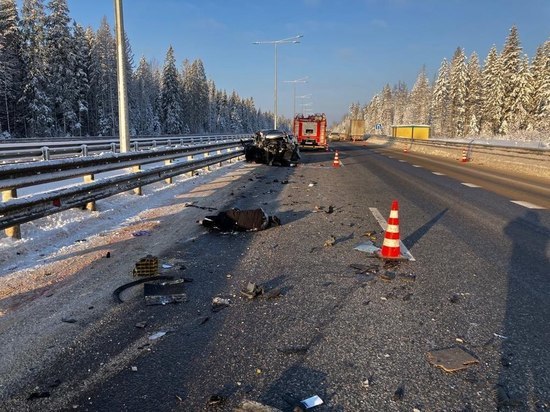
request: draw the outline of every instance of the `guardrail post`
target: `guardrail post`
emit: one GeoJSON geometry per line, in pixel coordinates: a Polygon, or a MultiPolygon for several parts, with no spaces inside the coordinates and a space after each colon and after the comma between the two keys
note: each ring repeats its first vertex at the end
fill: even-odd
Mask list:
{"type": "Polygon", "coordinates": [[[46,161],[50,160],[50,156],[49,149],[47,146],[45,146],[41,148],[42,152],[42,157],[44,161],[46,161]]]}
{"type": "Polygon", "coordinates": [[[139,143],[138,141],[134,141],[132,147],[133,145],[133,151],[138,151],[139,149],[139,143]]]}
{"type": "MultiPolygon", "coordinates": [[[[93,212],[91,211],[96,211],[96,202],[94,201],[93,201],[86,203],[83,208],[84,209],[93,212]]],[[[90,174],[88,175],[84,175],[83,178],[84,183],[90,183],[94,181],[95,179],[94,174],[90,174]]]]}
{"type": "Polygon", "coordinates": [[[81,155],[84,157],[88,156],[88,148],[86,144],[82,144],[84,145],[81,145],[81,155]]]}
{"type": "MultiPolygon", "coordinates": [[[[143,193],[142,187],[140,186],[133,189],[135,195],[141,196],[143,193]]],[[[141,171],[141,165],[137,165],[130,168],[133,170],[130,170],[134,173],[141,171]]]]}
{"type": "Polygon", "coordinates": [[[111,144],[111,151],[114,153],[116,153],[116,144],[117,143],[113,142],[111,144]]]}
{"type": "MultiPolygon", "coordinates": [[[[164,163],[166,166],[170,165],[175,161],[172,159],[166,159],[164,163]]],[[[173,178],[171,177],[169,177],[165,179],[165,183],[168,184],[172,184],[173,182],[173,178]]]]}
{"type": "MultiPolygon", "coordinates": [[[[6,228],[5,231],[6,236],[16,239],[21,239],[21,234],[20,225],[14,225],[16,226],[6,228]]],[[[6,202],[13,198],[17,198],[17,193],[16,189],[9,189],[7,190],[3,190],[2,193],[2,202],[6,202]]]]}

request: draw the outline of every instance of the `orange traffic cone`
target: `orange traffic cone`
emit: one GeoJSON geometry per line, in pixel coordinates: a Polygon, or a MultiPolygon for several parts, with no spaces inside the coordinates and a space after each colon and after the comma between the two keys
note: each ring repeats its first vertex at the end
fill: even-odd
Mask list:
{"type": "Polygon", "coordinates": [[[396,199],[392,203],[390,214],[387,224],[385,235],[382,247],[378,254],[380,258],[389,260],[404,259],[400,252],[399,228],[398,207],[398,203],[396,199]]]}
{"type": "Polygon", "coordinates": [[[333,162],[333,167],[340,167],[340,163],[339,158],[338,151],[335,151],[335,154],[333,162]]]}
{"type": "Polygon", "coordinates": [[[467,155],[467,151],[465,147],[462,152],[462,155],[461,162],[468,162],[469,160],[467,155]]]}

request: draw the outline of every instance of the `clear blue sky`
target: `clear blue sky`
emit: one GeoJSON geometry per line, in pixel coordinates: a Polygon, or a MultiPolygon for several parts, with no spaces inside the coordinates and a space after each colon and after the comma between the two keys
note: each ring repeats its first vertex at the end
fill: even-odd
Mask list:
{"type": "MultiPolygon", "coordinates": [[[[292,97],[293,85],[282,82],[309,76],[309,83],[296,85],[296,95],[313,95],[309,101],[314,112],[326,112],[330,123],[339,120],[352,102],[367,103],[386,83],[395,84],[401,79],[411,88],[421,67],[425,64],[430,80],[435,75],[443,58],[450,59],[458,46],[463,47],[467,55],[476,50],[482,64],[493,43],[501,51],[511,25],[517,25],[523,50],[532,59],[537,47],[550,38],[550,0],[123,0],[125,27],[137,63],[142,55],[162,65],[169,45],[174,47],[179,66],[184,59],[192,60],[199,58],[203,61],[208,77],[214,80],[218,88],[237,91],[242,98],[253,97],[258,108],[272,111],[274,102],[274,45],[253,45],[253,41],[276,40],[302,34],[301,44],[286,44],[278,47],[278,87],[279,113],[291,118],[293,112],[292,97]]],[[[68,0],[71,17],[82,25],[97,28],[104,15],[113,26],[114,16],[114,0],[68,0]]]]}

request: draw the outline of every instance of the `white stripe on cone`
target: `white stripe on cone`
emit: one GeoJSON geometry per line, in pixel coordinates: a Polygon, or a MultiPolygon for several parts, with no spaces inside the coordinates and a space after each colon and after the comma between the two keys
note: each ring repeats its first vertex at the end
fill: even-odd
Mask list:
{"type": "Polygon", "coordinates": [[[396,248],[400,247],[400,243],[399,239],[389,239],[385,238],[383,242],[383,246],[384,246],[392,248],[396,248]]]}

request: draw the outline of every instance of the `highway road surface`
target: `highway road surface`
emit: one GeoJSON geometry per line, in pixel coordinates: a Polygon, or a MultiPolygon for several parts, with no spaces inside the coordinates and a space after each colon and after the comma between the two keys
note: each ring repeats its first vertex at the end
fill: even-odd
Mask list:
{"type": "MultiPolygon", "coordinates": [[[[338,150],[342,167],[333,167],[333,152],[303,152],[303,162],[296,168],[245,165],[239,177],[219,184],[216,197],[205,189],[194,198],[197,206],[216,210],[187,208],[175,215],[170,229],[178,232],[179,238],[159,256],[162,262],[179,262],[166,272],[193,280],[186,284],[187,303],[145,306],[140,286],[123,294],[124,304],[114,303],[107,293],[102,299],[107,303],[105,311],[90,318],[88,306],[75,314],[78,337],[52,350],[47,369],[41,371],[38,354],[32,377],[4,386],[3,410],[164,411],[231,411],[246,398],[289,412],[293,402],[317,395],[325,402],[314,411],[443,411],[546,410],[550,408],[550,202],[547,184],[499,175],[450,162],[409,156],[342,142],[330,148],[338,150]],[[280,218],[283,225],[258,232],[228,235],[202,230],[196,223],[198,217],[233,207],[244,209],[260,207],[280,218]],[[354,248],[370,239],[380,246],[384,237],[379,216],[387,220],[393,199],[398,201],[400,238],[413,259],[384,267],[384,262],[354,248]],[[454,347],[471,357],[471,365],[450,373],[430,363],[429,353],[454,347]],[[276,295],[249,299],[240,293],[251,281],[276,295]],[[211,310],[214,297],[229,299],[230,305],[217,311],[211,310]]],[[[100,279],[118,276],[121,269],[104,260],[92,268],[100,279]]]]}

